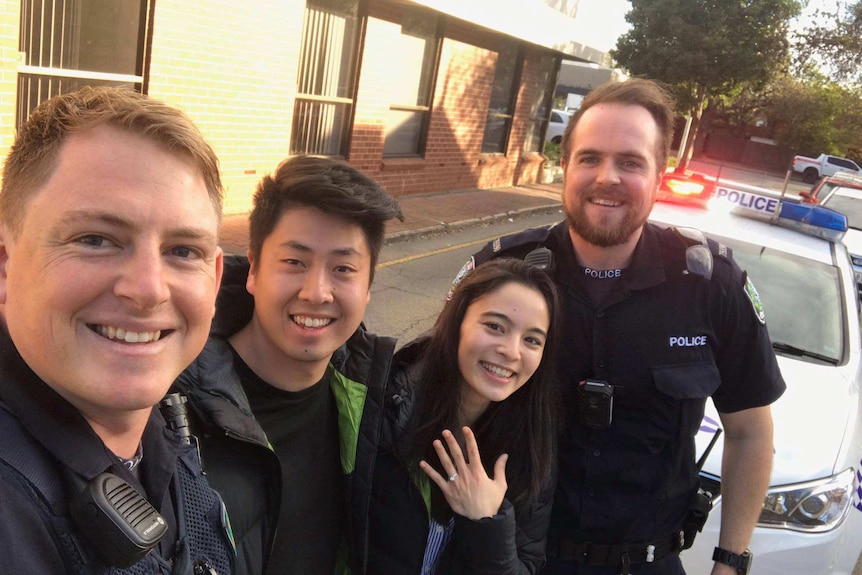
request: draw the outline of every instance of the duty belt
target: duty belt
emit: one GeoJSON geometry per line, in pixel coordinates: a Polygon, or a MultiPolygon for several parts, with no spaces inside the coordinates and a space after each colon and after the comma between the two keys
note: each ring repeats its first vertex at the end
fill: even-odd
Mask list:
{"type": "Polygon", "coordinates": [[[564,536],[560,537],[557,554],[560,559],[597,567],[621,567],[621,575],[628,575],[630,564],[652,563],[680,549],[680,534],[673,534],[653,542],[613,544],[602,544],[587,542],[577,542],[570,538],[564,536]]]}

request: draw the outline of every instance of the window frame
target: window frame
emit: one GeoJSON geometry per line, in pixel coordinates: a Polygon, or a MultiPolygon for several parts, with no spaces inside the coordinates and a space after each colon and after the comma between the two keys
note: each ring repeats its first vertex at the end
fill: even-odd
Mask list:
{"type": "MultiPolygon", "coordinates": [[[[76,90],[84,86],[106,85],[113,86],[127,86],[139,92],[146,93],[152,45],[152,25],[155,0],[139,0],[139,24],[136,36],[135,74],[116,73],[48,65],[30,64],[28,54],[34,53],[35,43],[40,44],[35,51],[41,54],[45,46],[53,56],[55,49],[64,50],[62,42],[66,32],[61,28],[61,45],[57,47],[56,32],[53,28],[47,32],[51,37],[47,44],[43,41],[44,27],[39,28],[39,39],[30,33],[37,28],[32,20],[35,16],[34,0],[21,0],[19,19],[19,64],[17,68],[16,107],[15,125],[18,130],[36,106],[51,97],[76,90]]],[[[41,4],[41,22],[45,19],[46,3],[50,1],[51,9],[61,2],[64,15],[70,0],[44,0],[41,4]]],[[[53,15],[50,21],[55,24],[53,15]]]]}
{"type": "MultiPolygon", "coordinates": [[[[547,53],[539,56],[539,61],[546,59],[550,69],[548,76],[547,83],[543,88],[544,92],[539,111],[544,108],[547,111],[544,117],[540,116],[533,116],[531,109],[531,114],[527,121],[527,127],[524,140],[524,152],[528,153],[543,154],[548,130],[551,122],[551,115],[556,113],[553,107],[553,103],[556,86],[558,82],[561,65],[561,57],[547,53]],[[536,123],[541,124],[536,136],[538,144],[538,149],[530,149],[531,131],[536,123]]],[[[562,118],[559,123],[563,123],[562,118]]]]}
{"type": "MultiPolygon", "coordinates": [[[[414,105],[389,103],[388,112],[419,112],[423,114],[417,140],[416,150],[409,152],[386,152],[386,141],[389,128],[388,123],[384,128],[383,159],[410,158],[424,158],[427,151],[427,143],[436,87],[439,71],[444,34],[445,19],[431,11],[418,7],[410,7],[418,13],[435,18],[434,35],[426,40],[433,42],[433,54],[429,65],[427,81],[425,91],[425,99],[428,105],[414,105]]],[[[401,25],[403,34],[404,21],[406,14],[402,14],[401,25]]],[[[405,10],[409,7],[405,6],[405,10]]]]}
{"type": "Polygon", "coordinates": [[[507,156],[511,134],[520,88],[525,57],[524,47],[519,43],[504,40],[497,51],[498,59],[495,65],[495,72],[492,84],[492,98],[493,96],[493,86],[497,80],[497,72],[505,43],[513,46],[515,50],[515,58],[512,81],[509,91],[508,109],[506,113],[491,112],[491,99],[489,102],[481,146],[481,153],[488,155],[497,154],[507,156]],[[501,143],[501,150],[487,150],[488,144],[487,139],[489,122],[493,119],[503,119],[505,124],[505,134],[501,143]]]}
{"type": "MultiPolygon", "coordinates": [[[[346,97],[307,93],[300,90],[304,81],[301,75],[303,71],[302,52],[306,43],[306,26],[305,21],[308,17],[308,9],[328,8],[326,0],[307,0],[303,15],[304,22],[300,42],[299,66],[297,72],[296,88],[291,126],[291,135],[289,145],[289,155],[309,154],[347,160],[351,144],[362,55],[367,18],[364,0],[354,0],[354,13],[351,15],[355,21],[354,38],[351,46],[352,54],[348,62],[350,79],[346,97]],[[308,123],[300,118],[302,104],[331,104],[335,106],[342,105],[346,107],[341,120],[336,153],[328,153],[320,149],[332,135],[325,136],[315,149],[297,146],[298,134],[298,127],[308,123]]],[[[319,51],[313,55],[315,60],[320,60],[321,55],[319,51]]],[[[315,115],[321,114],[319,109],[315,115]]],[[[341,57],[345,58],[342,50],[341,57]]],[[[347,15],[341,12],[342,17],[347,15]]]]}

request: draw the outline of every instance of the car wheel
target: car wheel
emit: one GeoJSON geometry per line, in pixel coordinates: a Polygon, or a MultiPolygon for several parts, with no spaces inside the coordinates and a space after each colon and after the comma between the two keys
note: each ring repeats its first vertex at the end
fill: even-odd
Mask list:
{"type": "Polygon", "coordinates": [[[802,179],[805,183],[812,184],[817,180],[818,176],[818,171],[814,168],[807,168],[803,173],[802,179]]]}
{"type": "Polygon", "coordinates": [[[562,140],[561,136],[556,136],[551,139],[551,142],[555,144],[560,145],[562,140]]]}

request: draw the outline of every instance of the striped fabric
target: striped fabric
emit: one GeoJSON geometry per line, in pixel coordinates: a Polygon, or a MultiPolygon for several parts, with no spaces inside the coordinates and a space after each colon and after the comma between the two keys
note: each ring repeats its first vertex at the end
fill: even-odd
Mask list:
{"type": "Polygon", "coordinates": [[[454,515],[445,526],[438,523],[432,518],[429,525],[429,533],[422,565],[422,575],[433,575],[436,571],[440,556],[451,538],[454,526],[454,515]]]}

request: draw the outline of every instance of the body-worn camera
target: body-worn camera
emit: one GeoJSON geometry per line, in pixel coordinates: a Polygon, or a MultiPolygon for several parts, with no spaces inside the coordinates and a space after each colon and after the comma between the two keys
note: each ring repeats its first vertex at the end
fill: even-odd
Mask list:
{"type": "Polygon", "coordinates": [[[594,429],[606,429],[611,425],[613,412],[613,399],[614,387],[606,382],[588,379],[580,382],[578,389],[579,409],[579,418],[581,424],[594,429]]]}

